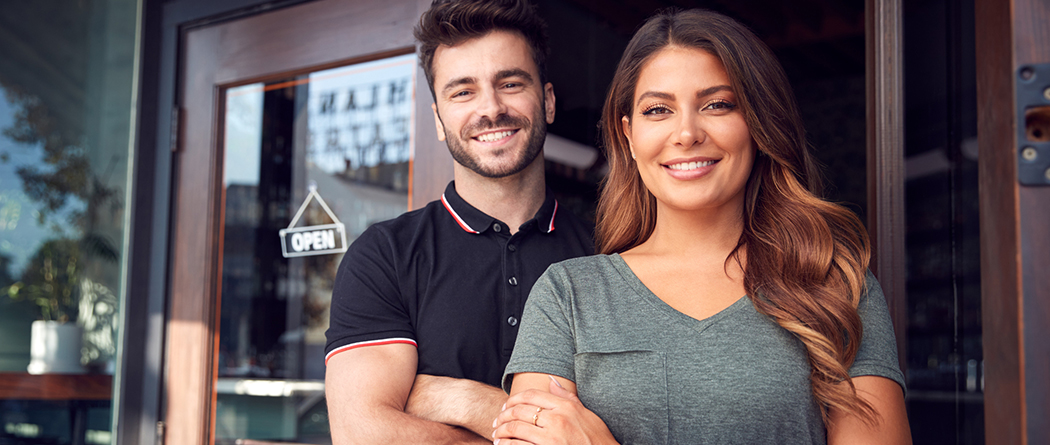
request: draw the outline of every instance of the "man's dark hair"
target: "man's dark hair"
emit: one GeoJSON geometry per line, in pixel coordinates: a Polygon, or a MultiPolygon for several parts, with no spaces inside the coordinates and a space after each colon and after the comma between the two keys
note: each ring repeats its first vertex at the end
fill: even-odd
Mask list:
{"type": "Polygon", "coordinates": [[[435,51],[441,45],[454,46],[472,38],[480,37],[494,30],[501,30],[519,33],[527,42],[538,70],[541,84],[546,82],[545,64],[548,53],[546,24],[527,0],[435,0],[429,9],[421,16],[419,24],[414,28],[414,35],[420,44],[419,51],[420,63],[424,71],[433,96],[436,98],[432,63],[435,51]]]}

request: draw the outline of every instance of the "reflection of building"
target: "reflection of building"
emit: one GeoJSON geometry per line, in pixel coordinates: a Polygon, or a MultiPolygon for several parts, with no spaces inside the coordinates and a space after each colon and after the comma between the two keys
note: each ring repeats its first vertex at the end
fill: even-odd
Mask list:
{"type": "MultiPolygon", "coordinates": [[[[413,55],[406,55],[309,74],[307,157],[324,171],[335,173],[345,164],[345,169],[352,177],[367,178],[371,183],[391,186],[395,184],[376,181],[383,173],[375,171],[377,167],[409,162],[412,149],[410,145],[413,121],[412,89],[415,85],[413,75],[416,59],[413,55]]],[[[389,179],[397,180],[401,190],[407,190],[407,177],[394,177],[389,179]]]]}
{"type": "Polygon", "coordinates": [[[392,164],[383,163],[372,166],[363,166],[357,167],[353,166],[350,160],[346,159],[345,163],[346,167],[342,175],[350,180],[370,184],[380,184],[393,190],[404,192],[408,190],[408,180],[407,175],[408,167],[407,162],[392,164]]]}

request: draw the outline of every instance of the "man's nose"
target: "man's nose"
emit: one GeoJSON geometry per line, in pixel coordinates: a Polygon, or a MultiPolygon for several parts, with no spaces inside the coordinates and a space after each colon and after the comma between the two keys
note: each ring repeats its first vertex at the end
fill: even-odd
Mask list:
{"type": "Polygon", "coordinates": [[[479,100],[477,112],[480,116],[488,117],[494,119],[501,115],[505,114],[507,110],[505,102],[499,93],[493,89],[487,89],[479,93],[479,100]]]}

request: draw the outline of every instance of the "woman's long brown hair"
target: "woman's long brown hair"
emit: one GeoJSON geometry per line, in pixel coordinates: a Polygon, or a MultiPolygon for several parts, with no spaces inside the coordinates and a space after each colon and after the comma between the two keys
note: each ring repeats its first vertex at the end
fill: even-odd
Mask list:
{"type": "Polygon", "coordinates": [[[666,11],[649,19],[632,38],[619,64],[603,110],[601,125],[610,171],[603,182],[597,210],[596,236],[599,253],[622,253],[648,240],[656,224],[656,200],[641,180],[621,126],[622,116],[632,116],[632,105],[640,72],[653,55],[668,45],[701,49],[718,57],[723,64],[754,143],[759,151],[746,187],[742,235],[727,262],[747,250],[743,285],[758,311],[774,318],[779,325],[796,336],[804,344],[811,367],[811,388],[827,423],[829,410],[842,410],[873,424],[877,418],[874,409],[857,395],[848,373],[860,345],[862,326],[856,307],[865,288],[870,249],[867,233],[859,219],[848,209],[821,199],[818,167],[807,147],[798,108],[783,70],[767,46],[742,25],[720,14],[702,10],[666,11]]]}

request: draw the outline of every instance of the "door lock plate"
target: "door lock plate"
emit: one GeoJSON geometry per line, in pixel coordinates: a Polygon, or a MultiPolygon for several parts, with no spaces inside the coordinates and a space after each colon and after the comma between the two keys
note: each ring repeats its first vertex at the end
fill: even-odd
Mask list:
{"type": "Polygon", "coordinates": [[[1050,63],[1045,64],[1023,65],[1017,71],[1016,88],[1017,118],[1018,116],[1017,139],[1018,179],[1021,185],[1038,186],[1050,186],[1050,63]]]}

